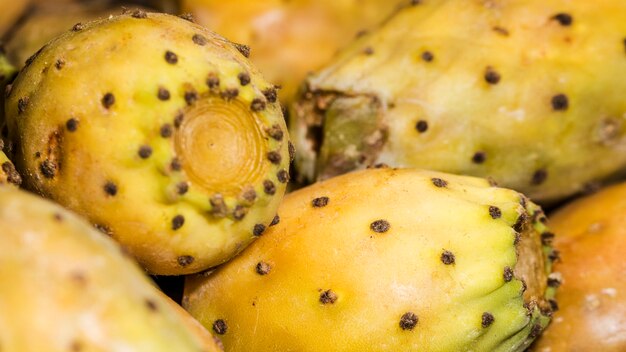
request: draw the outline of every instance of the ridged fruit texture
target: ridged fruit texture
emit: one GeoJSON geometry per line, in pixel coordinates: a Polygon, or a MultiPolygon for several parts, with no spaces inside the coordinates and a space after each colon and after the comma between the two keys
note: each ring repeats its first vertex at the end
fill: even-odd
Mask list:
{"type": "Polygon", "coordinates": [[[555,290],[546,282],[554,253],[541,240],[541,233],[546,232],[545,217],[539,208],[515,191],[491,186],[487,180],[418,170],[370,169],[333,178],[287,195],[279,211],[280,221],[235,259],[211,273],[189,276],[182,305],[205,326],[221,336],[226,351],[523,351],[545,327],[551,313],[550,302],[555,290]]]}
{"type": "Polygon", "coordinates": [[[307,88],[294,108],[293,137],[296,141],[298,167],[305,179],[321,179],[381,162],[394,166],[417,167],[492,178],[502,185],[522,192],[535,201],[548,204],[596,186],[603,181],[624,176],[626,168],[626,101],[622,95],[626,88],[626,1],[608,0],[598,2],[559,0],[513,0],[467,1],[423,0],[402,10],[376,30],[351,44],[331,63],[306,80],[307,88]]]}
{"type": "Polygon", "coordinates": [[[555,287],[560,286],[557,293],[558,309],[554,316],[553,322],[532,350],[536,352],[594,351],[615,352],[626,351],[626,274],[626,261],[623,256],[626,251],[626,184],[621,184],[603,190],[597,194],[578,200],[555,212],[551,218],[551,229],[555,232],[554,246],[560,250],[561,260],[555,263],[554,269],[560,273],[549,281],[555,287]]]}
{"type": "Polygon", "coordinates": [[[48,44],[32,57],[16,79],[5,106],[10,139],[16,143],[15,163],[29,188],[89,218],[96,226],[116,239],[151,273],[169,275],[197,272],[222,263],[244,248],[271,223],[286,187],[290,159],[287,132],[274,86],[263,79],[246,58],[247,48],[236,45],[200,26],[178,17],[137,11],[88,24],[77,24],[69,31],[48,44]]]}
{"type": "Polygon", "coordinates": [[[121,248],[82,219],[53,203],[12,187],[0,186],[0,223],[3,229],[0,238],[0,329],[0,343],[3,351],[37,352],[46,351],[138,351],[155,352],[164,351],[219,352],[217,344],[211,335],[156,288],[133,261],[122,253],[121,248]]]}

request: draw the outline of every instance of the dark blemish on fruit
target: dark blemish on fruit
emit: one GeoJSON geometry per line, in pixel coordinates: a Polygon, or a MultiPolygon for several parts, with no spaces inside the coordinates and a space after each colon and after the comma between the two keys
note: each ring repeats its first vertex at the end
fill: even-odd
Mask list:
{"type": "Polygon", "coordinates": [[[539,185],[545,182],[548,176],[548,173],[546,169],[540,169],[535,171],[532,177],[531,182],[532,185],[539,185]]]}
{"type": "Polygon", "coordinates": [[[567,96],[563,94],[558,94],[554,96],[553,96],[551,100],[551,103],[553,110],[558,111],[563,111],[567,110],[569,106],[569,102],[567,96]]]}
{"type": "Polygon", "coordinates": [[[451,252],[447,250],[444,250],[441,255],[440,258],[441,261],[446,265],[450,265],[455,263],[455,255],[451,252]]]}
{"type": "Polygon", "coordinates": [[[194,34],[192,37],[192,41],[196,44],[202,46],[206,45],[207,41],[207,39],[203,36],[199,34],[194,34]]]}
{"type": "Polygon", "coordinates": [[[244,72],[242,72],[238,74],[238,78],[241,85],[244,86],[248,85],[250,83],[251,79],[249,74],[244,72]]]}
{"type": "Polygon", "coordinates": [[[272,181],[268,180],[265,180],[263,183],[264,192],[269,195],[274,195],[276,191],[276,189],[275,185],[272,181]]]}
{"type": "Polygon", "coordinates": [[[147,14],[145,11],[137,9],[138,10],[134,10],[131,14],[131,17],[138,19],[143,19],[147,18],[147,14]]]}
{"type": "Polygon", "coordinates": [[[55,66],[57,70],[61,70],[65,65],[65,61],[63,59],[59,59],[55,62],[55,66]]]}
{"type": "Polygon", "coordinates": [[[277,178],[279,182],[283,183],[287,183],[289,180],[289,173],[285,170],[280,170],[277,174],[277,178]]]}
{"type": "Polygon", "coordinates": [[[288,152],[290,160],[290,163],[294,161],[295,157],[295,148],[291,142],[290,140],[288,143],[288,152]]]}
{"type": "Polygon", "coordinates": [[[3,172],[5,173],[7,177],[7,181],[12,184],[19,186],[22,182],[22,178],[16,170],[14,166],[11,162],[8,161],[3,163],[1,167],[3,172]]]}
{"type": "Polygon", "coordinates": [[[194,16],[190,13],[186,13],[178,15],[179,18],[186,20],[190,22],[195,23],[195,21],[194,16]]]}
{"type": "Polygon", "coordinates": [[[176,54],[171,51],[167,50],[164,56],[164,57],[167,63],[171,64],[175,64],[178,62],[178,58],[176,54]]]}
{"type": "Polygon", "coordinates": [[[372,47],[368,46],[369,47],[366,47],[363,51],[364,54],[368,56],[373,55],[374,53],[374,49],[372,47]]]}
{"type": "Polygon", "coordinates": [[[546,231],[541,234],[541,240],[543,245],[548,245],[552,244],[552,242],[555,236],[555,234],[551,232],[547,231],[546,231]]]}
{"type": "Polygon", "coordinates": [[[274,139],[278,141],[282,141],[284,134],[282,130],[278,124],[275,124],[268,128],[265,129],[269,136],[274,139]]]}
{"type": "Polygon", "coordinates": [[[83,30],[85,28],[83,24],[81,23],[77,23],[72,27],[72,31],[77,32],[83,30]]]}
{"type": "Polygon", "coordinates": [[[236,205],[234,209],[233,210],[233,218],[237,221],[239,221],[243,219],[247,213],[248,209],[245,207],[241,205],[236,205]]]}
{"type": "Polygon", "coordinates": [[[148,309],[153,312],[158,311],[158,308],[156,302],[150,299],[145,299],[145,304],[148,309]]]}
{"type": "Polygon", "coordinates": [[[228,327],[224,320],[220,319],[216,319],[218,320],[215,320],[212,326],[213,331],[218,334],[220,335],[224,335],[227,332],[228,328],[228,327]]]}
{"type": "Polygon", "coordinates": [[[74,132],[77,130],[78,124],[78,120],[74,118],[71,118],[67,120],[65,126],[66,124],[66,129],[70,132],[74,132]]]}
{"type": "Polygon", "coordinates": [[[250,202],[250,203],[255,201],[257,196],[257,194],[255,190],[252,186],[249,186],[243,191],[241,196],[245,201],[250,202]]]}
{"type": "Polygon", "coordinates": [[[258,98],[256,98],[252,100],[250,107],[253,112],[259,112],[265,110],[266,106],[266,102],[262,99],[258,98]]]}
{"type": "Polygon", "coordinates": [[[494,321],[495,320],[493,315],[492,314],[488,312],[484,312],[482,315],[481,324],[483,328],[486,328],[490,326],[494,321]]]}
{"type": "Polygon", "coordinates": [[[494,26],[492,29],[497,33],[503,36],[509,36],[509,34],[510,34],[508,30],[502,27],[498,26],[494,26]]]}
{"type": "Polygon", "coordinates": [[[112,236],[113,232],[112,231],[108,226],[100,224],[94,224],[93,226],[99,231],[104,234],[109,235],[107,236],[112,236]]]}
{"type": "Polygon", "coordinates": [[[375,232],[378,233],[383,233],[387,232],[390,228],[390,224],[387,220],[381,219],[374,221],[370,224],[370,229],[375,232]]]}
{"type": "Polygon", "coordinates": [[[420,120],[416,123],[415,127],[416,129],[419,133],[423,133],[427,131],[428,129],[428,122],[424,120],[420,120]]]}
{"type": "Polygon", "coordinates": [[[413,330],[417,324],[419,319],[417,315],[412,312],[407,312],[402,315],[399,324],[402,330],[413,330]]]}
{"type": "Polygon", "coordinates": [[[523,231],[524,227],[525,226],[528,219],[528,215],[525,211],[521,213],[513,226],[513,228],[516,232],[520,233],[523,231]]]}
{"type": "Polygon", "coordinates": [[[312,202],[312,206],[317,208],[324,207],[328,204],[329,200],[329,198],[325,196],[321,197],[318,197],[313,199],[312,202]]]}
{"type": "Polygon", "coordinates": [[[257,264],[255,268],[256,272],[256,273],[263,276],[263,275],[267,275],[270,271],[271,270],[271,266],[267,263],[262,261],[258,263],[257,264]]]}
{"type": "Polygon", "coordinates": [[[550,275],[547,280],[547,285],[551,287],[558,288],[561,284],[562,283],[560,277],[556,275],[550,275]]]}
{"type": "Polygon", "coordinates": [[[114,183],[110,181],[109,181],[107,182],[106,182],[103,188],[106,194],[110,196],[114,196],[117,194],[118,190],[117,185],[114,183]]]}
{"type": "Polygon", "coordinates": [[[279,152],[275,151],[270,151],[272,152],[268,152],[267,157],[270,162],[277,165],[281,163],[282,158],[279,152]]]}
{"type": "Polygon", "coordinates": [[[530,338],[533,339],[539,336],[543,329],[541,325],[538,323],[536,323],[532,328],[529,335],[530,338]]]}
{"type": "Polygon", "coordinates": [[[333,304],[337,301],[338,297],[336,293],[329,289],[322,292],[319,297],[319,301],[323,304],[333,304]]]}
{"type": "Polygon", "coordinates": [[[185,219],[183,215],[176,215],[172,220],[172,230],[177,230],[183,226],[185,221],[185,219]]]}
{"type": "Polygon", "coordinates": [[[166,89],[162,87],[159,87],[157,95],[158,99],[162,101],[166,101],[170,99],[170,92],[166,89]]]}
{"type": "Polygon", "coordinates": [[[505,282],[509,282],[513,279],[514,275],[514,274],[513,270],[509,267],[508,266],[504,268],[503,274],[503,278],[505,282]]]}
{"type": "Polygon", "coordinates": [[[559,310],[558,302],[557,301],[553,299],[549,299],[548,302],[552,311],[555,312],[559,310]]]}
{"type": "Polygon", "coordinates": [[[500,209],[499,208],[494,206],[490,206],[489,208],[489,212],[490,216],[494,219],[496,219],[500,218],[502,214],[500,209]]]}
{"type": "Polygon", "coordinates": [[[179,182],[176,186],[177,192],[179,195],[183,195],[187,193],[189,189],[189,185],[188,182],[182,181],[183,182],[179,182]]]}
{"type": "Polygon", "coordinates": [[[441,188],[446,187],[447,187],[447,183],[445,180],[438,178],[431,178],[432,183],[437,187],[441,188]]]}
{"type": "Polygon", "coordinates": [[[187,255],[183,255],[185,256],[179,256],[177,259],[178,264],[182,267],[185,267],[193,263],[195,259],[193,256],[187,255]]]}
{"type": "Polygon", "coordinates": [[[432,52],[428,51],[424,51],[421,55],[422,60],[426,62],[431,62],[434,60],[434,56],[432,52]]]}
{"type": "Polygon", "coordinates": [[[152,152],[153,152],[151,147],[147,145],[141,145],[138,151],[139,158],[145,159],[149,158],[152,154],[152,152]]]}
{"type": "Polygon", "coordinates": [[[472,162],[476,163],[477,164],[481,164],[485,162],[486,158],[486,153],[481,151],[477,151],[479,152],[475,152],[475,153],[472,157],[472,162]]]}
{"type": "Polygon", "coordinates": [[[216,194],[211,197],[210,201],[210,205],[212,206],[211,214],[216,217],[224,217],[227,215],[228,211],[227,205],[226,205],[222,195],[220,194],[216,194]]]}
{"type": "Polygon", "coordinates": [[[165,124],[163,124],[160,129],[160,136],[164,138],[168,138],[172,136],[173,132],[173,129],[171,124],[167,123],[165,124]]]}
{"type": "Polygon", "coordinates": [[[185,102],[186,100],[187,105],[191,105],[198,100],[198,93],[195,91],[192,90],[190,91],[185,92],[184,96],[185,102]]]}
{"type": "Polygon", "coordinates": [[[181,126],[184,119],[184,114],[181,112],[180,112],[175,116],[174,121],[174,126],[175,128],[179,128],[181,126]]]}
{"type": "Polygon", "coordinates": [[[183,168],[182,167],[181,163],[179,159],[175,157],[175,159],[174,157],[170,163],[170,166],[171,170],[175,171],[179,171],[183,168]]]}
{"type": "Polygon", "coordinates": [[[485,81],[490,84],[493,85],[497,84],[500,82],[501,78],[500,74],[497,72],[491,67],[487,67],[484,76],[485,81]]]}
{"type": "Polygon", "coordinates": [[[56,173],[57,166],[56,163],[50,160],[46,159],[40,165],[40,170],[42,174],[45,178],[51,179],[55,177],[56,173]]]}
{"type": "Polygon", "coordinates": [[[237,97],[239,93],[239,90],[235,88],[230,88],[232,89],[226,89],[222,92],[220,94],[222,98],[228,101],[233,99],[237,97]]]}
{"type": "Polygon", "coordinates": [[[250,47],[246,45],[236,43],[232,43],[233,45],[244,57],[249,58],[250,54],[250,47]]]}
{"type": "Polygon", "coordinates": [[[277,100],[277,92],[275,88],[268,88],[264,90],[263,89],[262,93],[265,97],[269,103],[275,103],[277,100]]]}
{"type": "Polygon", "coordinates": [[[17,103],[18,110],[18,114],[22,114],[26,109],[28,105],[29,101],[29,97],[23,97],[18,99],[18,105],[17,103]]]}
{"type": "Polygon", "coordinates": [[[206,83],[209,89],[214,90],[218,88],[220,83],[220,81],[216,74],[214,73],[210,73],[206,81],[206,83]]]}
{"type": "Polygon", "coordinates": [[[256,236],[260,236],[264,233],[266,229],[265,225],[261,224],[255,224],[253,228],[253,235],[256,236]]]}
{"type": "Polygon", "coordinates": [[[105,109],[109,109],[115,102],[115,98],[113,94],[109,92],[104,95],[101,101],[102,104],[105,109]]]}
{"type": "Polygon", "coordinates": [[[280,218],[278,214],[277,215],[276,214],[272,220],[272,221],[269,225],[270,227],[273,226],[277,225],[280,221],[280,218]]]}
{"type": "Polygon", "coordinates": [[[566,13],[559,13],[550,18],[557,21],[563,26],[569,26],[571,25],[573,21],[572,16],[566,13]]]}

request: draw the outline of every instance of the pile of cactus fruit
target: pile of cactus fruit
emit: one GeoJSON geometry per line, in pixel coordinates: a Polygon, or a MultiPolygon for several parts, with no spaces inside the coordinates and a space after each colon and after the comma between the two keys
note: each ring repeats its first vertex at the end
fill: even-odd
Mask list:
{"type": "Polygon", "coordinates": [[[17,0],[0,0],[0,228],[0,352],[82,351],[299,352],[355,351],[508,352],[626,351],[626,65],[626,3],[622,0],[585,1],[557,0],[290,0],[17,0]]]}

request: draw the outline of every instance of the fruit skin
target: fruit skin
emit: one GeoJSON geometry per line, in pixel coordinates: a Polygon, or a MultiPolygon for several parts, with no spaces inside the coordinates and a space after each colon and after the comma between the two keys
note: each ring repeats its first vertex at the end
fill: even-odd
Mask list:
{"type": "Polygon", "coordinates": [[[279,93],[281,102],[286,103],[293,100],[299,86],[308,73],[319,68],[330,60],[340,48],[348,44],[359,33],[370,28],[387,17],[402,3],[407,3],[407,0],[370,0],[366,1],[352,0],[294,0],[290,1],[274,0],[259,1],[255,0],[223,1],[219,0],[183,0],[181,6],[183,11],[192,13],[199,23],[233,41],[251,46],[251,59],[270,80],[282,87],[279,93]]]}
{"type": "Polygon", "coordinates": [[[555,263],[555,269],[561,273],[554,282],[555,286],[560,285],[557,295],[559,310],[555,313],[553,322],[532,350],[537,352],[598,351],[614,352],[626,350],[626,262],[624,258],[626,247],[626,184],[622,183],[605,189],[594,195],[574,201],[552,215],[550,225],[555,234],[554,246],[559,249],[561,259],[555,263]]]}
{"type": "Polygon", "coordinates": [[[182,305],[206,327],[220,334],[226,351],[389,351],[412,350],[435,351],[522,351],[549,321],[548,300],[555,293],[546,284],[551,249],[541,244],[540,233],[546,231],[541,210],[517,192],[490,186],[486,180],[418,170],[372,169],[336,177],[288,194],[279,210],[280,221],[237,257],[210,273],[188,276],[182,305]]]}
{"type": "Polygon", "coordinates": [[[5,107],[10,138],[17,146],[14,160],[28,188],[81,214],[128,249],[149,272],[161,275],[178,275],[202,271],[227,260],[248,245],[272,221],[285,189],[289,162],[288,135],[273,85],[264,80],[232,43],[198,25],[174,16],[133,11],[129,14],[77,26],[45,46],[17,76],[5,107]]]}
{"type": "MultiPolygon", "coordinates": [[[[13,164],[6,155],[5,153],[0,151],[0,185],[9,184],[19,187],[22,181],[21,177],[15,168],[13,164]]],[[[0,146],[4,145],[3,144],[2,140],[0,140],[0,146]]]]}
{"type": "Polygon", "coordinates": [[[3,230],[0,240],[0,317],[0,343],[5,351],[119,351],[123,350],[142,351],[219,351],[215,341],[207,331],[199,328],[196,322],[157,289],[141,271],[139,267],[111,240],[96,230],[83,219],[53,203],[12,187],[0,186],[0,220],[3,230]]]}
{"type": "Polygon", "coordinates": [[[14,24],[28,7],[30,0],[0,0],[0,7],[3,11],[0,11],[0,38],[2,38],[6,33],[14,24]]]}
{"type": "Polygon", "coordinates": [[[626,168],[626,125],[625,121],[626,103],[620,92],[626,91],[626,66],[624,41],[626,37],[626,1],[609,0],[599,3],[559,0],[471,1],[467,2],[432,0],[407,7],[366,36],[354,42],[333,61],[306,80],[306,88],[292,110],[292,137],[298,153],[295,164],[305,180],[321,179],[381,162],[397,167],[417,167],[492,178],[505,187],[516,189],[543,204],[550,204],[603,182],[624,176],[626,168]]]}

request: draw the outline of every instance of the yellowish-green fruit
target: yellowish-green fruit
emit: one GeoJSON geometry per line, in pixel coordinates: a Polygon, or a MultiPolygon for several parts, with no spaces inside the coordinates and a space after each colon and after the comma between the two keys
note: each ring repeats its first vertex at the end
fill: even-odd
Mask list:
{"type": "Polygon", "coordinates": [[[0,38],[2,38],[6,33],[15,23],[27,8],[30,2],[29,0],[0,0],[0,38]]]}
{"type": "Polygon", "coordinates": [[[236,42],[248,44],[252,48],[251,59],[271,81],[282,86],[279,99],[284,103],[292,100],[299,86],[308,73],[319,68],[330,60],[340,48],[348,44],[356,35],[380,22],[392,13],[398,4],[408,0],[296,0],[292,1],[274,0],[258,1],[254,0],[225,1],[221,0],[182,0],[182,10],[193,14],[198,22],[236,42]]]}
{"type": "Polygon", "coordinates": [[[134,11],[129,14],[76,26],[44,47],[18,75],[5,105],[10,139],[16,142],[15,163],[29,188],[85,216],[98,227],[118,240],[150,273],[170,275],[198,272],[224,262],[244,248],[272,222],[289,177],[288,136],[274,86],[263,79],[242,53],[246,50],[194,23],[174,16],[134,11]]]}
{"type": "Polygon", "coordinates": [[[598,2],[559,0],[513,0],[467,1],[422,0],[402,10],[376,30],[351,44],[331,63],[306,80],[306,89],[293,110],[295,117],[292,133],[298,153],[296,164],[305,179],[321,179],[381,162],[400,167],[415,167],[493,178],[501,185],[521,191],[537,202],[551,203],[572,195],[605,180],[624,176],[626,167],[626,101],[622,94],[626,89],[626,1],[608,0],[598,2]]]}
{"type": "Polygon", "coordinates": [[[0,238],[0,329],[0,345],[3,351],[35,352],[48,351],[140,351],[153,352],[164,351],[219,352],[217,343],[205,329],[200,329],[195,321],[160,292],[130,258],[126,257],[115,243],[91,227],[89,223],[51,202],[11,187],[0,186],[0,223],[3,229],[0,238]]]}
{"type": "Polygon", "coordinates": [[[540,234],[546,231],[545,218],[539,208],[517,192],[491,186],[487,180],[432,172],[406,169],[373,169],[343,175],[288,194],[279,210],[280,221],[236,258],[210,274],[190,276],[186,284],[183,306],[205,326],[221,336],[226,351],[523,351],[545,326],[551,313],[548,301],[555,292],[545,284],[550,268],[552,250],[542,243],[540,234]]]}

